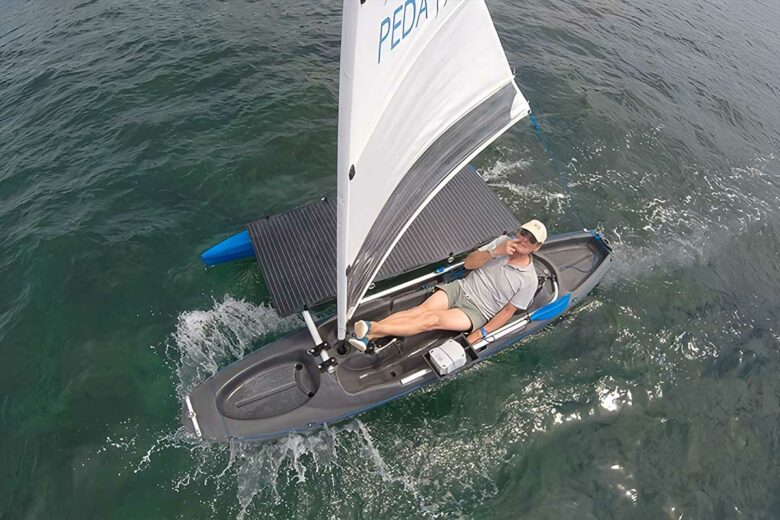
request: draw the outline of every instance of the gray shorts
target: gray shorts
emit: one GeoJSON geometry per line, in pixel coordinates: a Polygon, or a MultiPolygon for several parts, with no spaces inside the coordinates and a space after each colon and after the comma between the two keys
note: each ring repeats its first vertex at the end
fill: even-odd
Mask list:
{"type": "Polygon", "coordinates": [[[466,314],[472,323],[472,330],[478,329],[485,325],[488,320],[468,297],[462,288],[458,279],[451,282],[435,286],[435,289],[441,290],[447,295],[448,301],[448,309],[457,308],[466,314]]]}

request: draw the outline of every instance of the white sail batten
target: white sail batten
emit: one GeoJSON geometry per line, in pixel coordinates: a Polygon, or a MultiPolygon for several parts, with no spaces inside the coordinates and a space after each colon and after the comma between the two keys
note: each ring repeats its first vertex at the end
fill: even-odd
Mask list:
{"type": "Polygon", "coordinates": [[[513,75],[483,0],[364,0],[344,0],[339,105],[338,192],[337,211],[337,299],[340,337],[358,303],[397,241],[421,210],[459,169],[518,120],[529,113],[528,104],[514,83],[513,75]]]}

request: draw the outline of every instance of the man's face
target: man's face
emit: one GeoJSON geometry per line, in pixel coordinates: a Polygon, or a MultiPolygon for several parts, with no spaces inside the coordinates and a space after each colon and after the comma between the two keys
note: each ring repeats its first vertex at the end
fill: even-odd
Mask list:
{"type": "Polygon", "coordinates": [[[532,243],[536,241],[532,234],[523,229],[521,229],[516,235],[518,249],[517,253],[525,254],[529,254],[539,250],[542,244],[536,243],[532,243]]]}

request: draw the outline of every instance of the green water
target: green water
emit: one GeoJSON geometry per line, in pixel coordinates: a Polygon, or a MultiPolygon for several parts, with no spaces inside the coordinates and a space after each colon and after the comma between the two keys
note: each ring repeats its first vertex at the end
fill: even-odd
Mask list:
{"type": "Polygon", "coordinates": [[[538,216],[557,232],[601,222],[616,246],[616,266],[589,301],[560,324],[451,381],[323,431],[264,444],[200,445],[179,430],[180,395],[229,362],[302,324],[276,316],[257,266],[247,261],[205,271],[197,255],[251,219],[293,207],[335,190],[340,7],[337,2],[291,1],[4,1],[0,24],[0,518],[780,518],[780,303],[780,80],[780,8],[775,1],[488,1],[507,55],[561,166],[561,179],[526,122],[511,130],[475,162],[482,174],[519,218],[538,216]]]}

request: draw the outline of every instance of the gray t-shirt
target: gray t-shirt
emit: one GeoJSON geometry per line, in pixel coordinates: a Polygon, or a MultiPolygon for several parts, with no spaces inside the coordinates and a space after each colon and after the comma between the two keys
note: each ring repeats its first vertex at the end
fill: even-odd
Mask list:
{"type": "MultiPolygon", "coordinates": [[[[525,268],[508,264],[510,256],[502,256],[490,260],[479,268],[474,270],[465,278],[460,281],[461,285],[467,296],[483,314],[486,318],[490,319],[502,309],[509,302],[519,309],[526,309],[530,306],[538,286],[538,278],[532,261],[525,268]]],[[[485,250],[497,246],[511,238],[505,235],[499,237],[479,250],[485,250]]]]}

